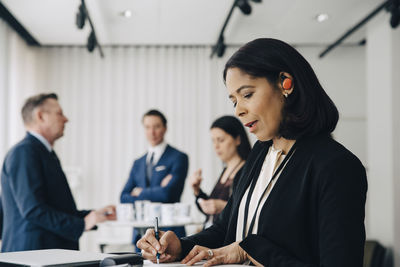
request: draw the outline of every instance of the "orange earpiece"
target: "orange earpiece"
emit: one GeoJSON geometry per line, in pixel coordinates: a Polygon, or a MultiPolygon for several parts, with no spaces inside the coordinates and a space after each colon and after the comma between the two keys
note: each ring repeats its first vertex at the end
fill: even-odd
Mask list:
{"type": "Polygon", "coordinates": [[[291,89],[292,85],[292,80],[289,78],[285,78],[282,83],[282,85],[283,89],[287,90],[291,89]]]}
{"type": "Polygon", "coordinates": [[[281,84],[284,90],[288,90],[292,88],[292,81],[291,79],[287,77],[282,74],[281,76],[282,82],[281,80],[281,84]]]}

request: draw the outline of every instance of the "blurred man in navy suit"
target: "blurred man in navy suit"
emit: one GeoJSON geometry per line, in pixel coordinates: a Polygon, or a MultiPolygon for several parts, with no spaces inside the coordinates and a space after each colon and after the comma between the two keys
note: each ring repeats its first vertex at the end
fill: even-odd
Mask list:
{"type": "Polygon", "coordinates": [[[57,248],[62,249],[79,249],[79,238],[84,231],[91,230],[99,222],[115,219],[115,206],[108,206],[97,211],[85,210],[78,211],[72,194],[58,158],[53,149],[54,142],[63,136],[64,127],[68,120],[62,111],[56,94],[40,94],[27,99],[22,109],[22,116],[27,133],[26,137],[12,148],[7,154],[2,168],[1,177],[2,194],[1,194],[4,216],[2,248],[3,252],[57,248]]]}
{"type": "MultiPolygon", "coordinates": [[[[184,186],[185,179],[187,175],[188,167],[188,156],[167,144],[164,140],[164,136],[167,130],[167,121],[164,115],[160,112],[156,110],[151,110],[144,114],[142,120],[146,135],[149,145],[148,152],[140,158],[134,161],[129,178],[121,194],[121,203],[133,203],[137,200],[149,200],[153,202],[157,202],[170,203],[179,202],[184,186]]],[[[168,229],[174,231],[178,236],[185,237],[185,232],[184,227],[174,227],[168,229]]],[[[134,232],[134,243],[139,239],[137,232],[134,232]]]]}

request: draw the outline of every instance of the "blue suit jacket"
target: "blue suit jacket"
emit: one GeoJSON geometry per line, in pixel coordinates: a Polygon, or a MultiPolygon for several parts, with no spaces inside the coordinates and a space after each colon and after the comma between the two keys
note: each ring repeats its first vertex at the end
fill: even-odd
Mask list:
{"type": "MultiPolygon", "coordinates": [[[[135,160],[128,180],[121,194],[120,203],[133,203],[137,200],[149,200],[153,202],[172,203],[180,201],[180,198],[184,188],[184,183],[187,175],[188,167],[188,157],[187,155],[168,145],[155,166],[153,168],[151,180],[149,186],[147,185],[146,176],[146,160],[147,154],[136,160],[135,160]],[[140,195],[136,197],[130,195],[131,191],[136,187],[141,187],[143,189],[140,195]],[[161,185],[162,180],[169,174],[173,176],[167,186],[163,187],[161,185]]],[[[184,227],[168,228],[173,231],[180,237],[185,236],[184,227]]],[[[135,244],[137,237],[137,233],[135,230],[133,241],[135,244]]]]}
{"type": "Polygon", "coordinates": [[[2,195],[1,193],[4,215],[2,252],[56,248],[65,249],[79,249],[78,240],[84,230],[84,218],[90,211],[78,211],[68,184],[58,159],[54,154],[49,152],[40,141],[28,133],[25,138],[11,149],[6,156],[3,166],[1,175],[2,195]]]}
{"type": "Polygon", "coordinates": [[[185,179],[187,175],[188,167],[188,156],[174,148],[168,145],[157,163],[153,168],[151,181],[149,186],[147,186],[146,175],[146,158],[147,154],[136,160],[135,160],[128,180],[121,194],[121,203],[133,203],[137,200],[149,200],[153,202],[172,203],[179,202],[184,186],[185,179]],[[144,189],[139,196],[134,197],[130,195],[131,191],[136,187],[140,187],[144,189]],[[172,174],[172,178],[166,187],[161,187],[161,182],[168,174],[172,174]]]}

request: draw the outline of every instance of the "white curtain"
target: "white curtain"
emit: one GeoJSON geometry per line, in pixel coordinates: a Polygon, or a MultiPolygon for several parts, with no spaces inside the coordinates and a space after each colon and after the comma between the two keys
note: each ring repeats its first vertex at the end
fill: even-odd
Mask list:
{"type": "Polygon", "coordinates": [[[36,57],[35,49],[27,46],[25,42],[0,18],[0,130],[0,158],[2,162],[6,152],[10,147],[23,137],[25,133],[22,122],[19,115],[22,104],[25,98],[36,93],[36,76],[35,71],[36,57]]]}

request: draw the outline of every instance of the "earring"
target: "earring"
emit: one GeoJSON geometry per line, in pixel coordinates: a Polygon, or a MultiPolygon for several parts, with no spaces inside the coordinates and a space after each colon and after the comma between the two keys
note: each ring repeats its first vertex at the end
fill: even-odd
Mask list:
{"type": "Polygon", "coordinates": [[[286,97],[284,98],[287,98],[289,94],[286,92],[285,92],[282,94],[286,97]]]}

